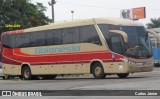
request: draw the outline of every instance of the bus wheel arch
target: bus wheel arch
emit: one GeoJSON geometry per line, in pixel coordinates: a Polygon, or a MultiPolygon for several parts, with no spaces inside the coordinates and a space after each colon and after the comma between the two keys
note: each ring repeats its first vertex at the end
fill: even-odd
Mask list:
{"type": "Polygon", "coordinates": [[[104,70],[103,63],[100,61],[92,61],[90,65],[90,73],[92,73],[94,77],[94,78],[99,79],[104,79],[106,76],[105,72],[104,74],[104,70]]]}
{"type": "Polygon", "coordinates": [[[20,78],[26,80],[30,80],[32,78],[32,74],[31,70],[30,65],[26,64],[23,64],[21,67],[21,74],[20,78]]]}

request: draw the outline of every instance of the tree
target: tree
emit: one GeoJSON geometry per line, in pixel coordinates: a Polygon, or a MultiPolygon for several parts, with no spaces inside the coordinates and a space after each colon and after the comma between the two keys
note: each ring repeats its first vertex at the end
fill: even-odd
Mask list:
{"type": "Polygon", "coordinates": [[[37,26],[49,24],[51,22],[51,18],[50,20],[46,15],[45,17],[44,11],[46,11],[46,7],[44,7],[42,3],[37,3],[36,5],[31,3],[31,0],[4,0],[0,2],[0,27],[1,33],[5,31],[15,30],[19,29],[23,29],[37,26]],[[7,24],[18,24],[21,26],[17,28],[14,27],[12,28],[10,27],[6,27],[7,24]]]}
{"type": "Polygon", "coordinates": [[[160,27],[160,18],[156,19],[157,18],[152,19],[154,18],[151,18],[151,23],[146,24],[147,28],[156,28],[160,27]]]}

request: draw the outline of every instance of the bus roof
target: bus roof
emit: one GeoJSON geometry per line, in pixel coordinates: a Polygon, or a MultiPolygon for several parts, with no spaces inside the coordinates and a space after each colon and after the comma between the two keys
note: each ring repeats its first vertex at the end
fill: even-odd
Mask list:
{"type": "Polygon", "coordinates": [[[8,34],[14,34],[26,32],[27,34],[27,32],[40,31],[53,29],[57,29],[71,27],[82,26],[86,25],[101,24],[110,24],[115,25],[130,26],[143,26],[142,24],[135,21],[130,20],[126,19],[116,18],[90,18],[92,19],[87,19],[75,20],[66,22],[56,23],[52,23],[48,25],[40,26],[26,29],[22,30],[17,30],[5,32],[1,35],[8,34]]]}
{"type": "Polygon", "coordinates": [[[52,24],[37,27],[29,28],[24,30],[24,32],[40,31],[43,30],[55,29],[64,28],[70,27],[81,26],[86,25],[101,24],[110,24],[115,25],[130,26],[143,26],[143,25],[137,22],[131,20],[116,18],[93,18],[91,19],[84,19],[71,21],[67,22],[57,23],[50,23],[52,24]]]}

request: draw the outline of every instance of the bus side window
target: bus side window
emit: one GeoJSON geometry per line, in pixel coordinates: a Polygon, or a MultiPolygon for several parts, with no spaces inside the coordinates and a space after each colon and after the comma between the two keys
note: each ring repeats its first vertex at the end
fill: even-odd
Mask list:
{"type": "MultiPolygon", "coordinates": [[[[99,25],[98,25],[106,41],[109,39],[108,30],[108,25],[106,24],[101,24],[99,25]]],[[[108,42],[107,41],[107,43],[108,43],[108,42]]]]}
{"type": "Polygon", "coordinates": [[[53,30],[47,30],[46,33],[46,37],[45,41],[46,39],[46,43],[47,47],[49,45],[54,45],[55,43],[55,39],[54,41],[55,38],[53,30]]]}
{"type": "Polygon", "coordinates": [[[62,44],[62,34],[61,30],[53,30],[54,34],[54,38],[52,39],[54,39],[54,43],[55,45],[59,45],[62,44]]]}
{"type": "Polygon", "coordinates": [[[80,27],[80,42],[83,43],[90,43],[100,45],[102,45],[100,39],[94,26],[82,26],[84,27],[80,27]]]}
{"type": "Polygon", "coordinates": [[[11,36],[10,34],[10,47],[12,48],[16,48],[17,47],[17,43],[15,42],[17,42],[16,37],[17,35],[16,34],[12,34],[11,36]]]}
{"type": "Polygon", "coordinates": [[[79,43],[80,42],[79,39],[79,28],[77,27],[72,27],[74,28],[69,28],[63,29],[62,36],[63,40],[63,44],[68,44],[75,43],[79,43]]]}
{"type": "Polygon", "coordinates": [[[45,35],[44,31],[37,31],[32,33],[31,32],[31,37],[30,41],[32,41],[30,43],[31,47],[40,46],[44,46],[45,44],[45,42],[44,38],[45,40],[45,35]]]}
{"type": "Polygon", "coordinates": [[[20,48],[22,47],[23,48],[23,47],[29,47],[30,46],[30,33],[19,34],[19,35],[16,35],[14,36],[14,35],[12,35],[13,36],[13,40],[12,40],[12,38],[11,39],[12,41],[13,41],[13,44],[12,45],[13,47],[17,48],[18,46],[20,48]],[[14,40],[14,38],[16,38],[16,40],[15,40],[15,44],[13,40],[14,40]]]}
{"type": "Polygon", "coordinates": [[[73,36],[74,32],[73,28],[65,28],[67,29],[63,29],[62,32],[62,36],[63,44],[72,44],[73,42],[73,36]]]}
{"type": "Polygon", "coordinates": [[[7,34],[7,35],[2,36],[2,42],[4,46],[4,47],[9,48],[11,47],[10,39],[10,35],[7,34]]]}
{"type": "Polygon", "coordinates": [[[46,32],[46,36],[45,40],[46,42],[46,46],[51,45],[57,45],[62,44],[62,35],[61,30],[57,29],[58,30],[47,30],[46,32]]]}

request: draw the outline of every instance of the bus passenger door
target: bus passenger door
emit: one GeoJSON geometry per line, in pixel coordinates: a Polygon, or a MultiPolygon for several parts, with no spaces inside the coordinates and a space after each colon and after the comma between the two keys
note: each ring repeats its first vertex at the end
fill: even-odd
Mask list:
{"type": "Polygon", "coordinates": [[[110,42],[111,42],[110,45],[110,49],[114,52],[119,54],[124,55],[125,49],[123,39],[121,36],[121,35],[113,33],[111,33],[110,37],[111,35],[110,42]]]}
{"type": "Polygon", "coordinates": [[[120,34],[117,34],[113,32],[111,32],[110,35],[110,41],[109,39],[110,43],[109,46],[111,51],[115,53],[116,53],[118,54],[114,54],[114,61],[116,62],[111,62],[107,64],[112,68],[108,68],[110,69],[108,71],[112,73],[117,72],[124,72],[128,69],[122,65],[124,65],[123,62],[119,62],[118,59],[119,61],[121,57],[122,59],[122,56],[120,56],[125,54],[125,50],[123,38],[120,34]],[[119,53],[120,55],[118,55],[119,53]]]}

